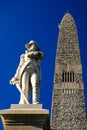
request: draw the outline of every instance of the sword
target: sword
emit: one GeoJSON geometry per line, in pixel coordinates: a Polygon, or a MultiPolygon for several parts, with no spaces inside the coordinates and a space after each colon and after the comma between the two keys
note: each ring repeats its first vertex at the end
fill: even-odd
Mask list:
{"type": "Polygon", "coordinates": [[[26,97],[20,87],[18,83],[18,81],[16,81],[13,83],[11,79],[10,81],[11,82],[9,83],[14,85],[15,84],[17,88],[22,95],[26,103],[29,104],[29,103],[26,97]]]}

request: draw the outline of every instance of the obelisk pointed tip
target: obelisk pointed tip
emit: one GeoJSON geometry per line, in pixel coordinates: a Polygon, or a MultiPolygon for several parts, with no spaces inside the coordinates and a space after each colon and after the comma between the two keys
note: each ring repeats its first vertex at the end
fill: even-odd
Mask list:
{"type": "Polygon", "coordinates": [[[73,19],[73,17],[69,11],[66,13],[65,12],[63,19],[73,19]]]}
{"type": "Polygon", "coordinates": [[[78,38],[78,37],[76,25],[74,19],[70,13],[68,11],[63,17],[61,23],[59,25],[59,30],[58,45],[58,61],[57,59],[58,64],[77,64],[79,63],[80,65],[80,55],[78,41],[79,43],[78,38]]]}
{"type": "Polygon", "coordinates": [[[67,11],[64,15],[60,24],[58,24],[58,28],[60,29],[62,24],[65,23],[65,24],[70,23],[71,20],[71,23],[75,24],[74,18],[73,17],[69,11],[68,9],[67,11]]]}

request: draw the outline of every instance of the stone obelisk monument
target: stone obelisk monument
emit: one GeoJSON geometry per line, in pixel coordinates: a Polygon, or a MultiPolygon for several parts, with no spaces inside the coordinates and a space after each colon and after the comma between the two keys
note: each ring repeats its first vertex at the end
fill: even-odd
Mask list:
{"type": "Polygon", "coordinates": [[[73,18],[70,13],[66,13],[68,14],[65,14],[59,26],[59,30],[58,45],[56,57],[55,68],[54,83],[53,94],[52,109],[51,126],[51,130],[87,130],[86,121],[85,105],[84,96],[84,88],[82,76],[82,68],[80,54],[78,36],[76,26],[76,25],[73,18]]]}
{"type": "Polygon", "coordinates": [[[9,109],[0,111],[0,115],[3,123],[4,129],[5,130],[48,130],[50,129],[49,118],[49,111],[45,109],[42,108],[42,104],[39,103],[40,85],[41,81],[40,60],[42,60],[44,56],[43,52],[41,52],[39,47],[36,42],[32,40],[27,44],[25,46],[27,49],[24,54],[23,53],[20,57],[20,62],[15,75],[11,80],[10,83],[14,85],[16,85],[17,88],[20,92],[20,99],[19,104],[17,104],[11,105],[11,108],[9,109]],[[32,104],[29,104],[30,91],[31,93],[32,91],[32,104]]]}

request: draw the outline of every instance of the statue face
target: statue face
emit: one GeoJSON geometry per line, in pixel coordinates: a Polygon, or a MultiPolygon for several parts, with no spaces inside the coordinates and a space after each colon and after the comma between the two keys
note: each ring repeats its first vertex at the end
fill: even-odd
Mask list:
{"type": "Polygon", "coordinates": [[[33,43],[29,49],[29,51],[35,51],[35,47],[33,43]]]}
{"type": "Polygon", "coordinates": [[[40,48],[35,44],[31,44],[31,47],[30,45],[28,49],[27,47],[28,51],[40,51],[40,48]]]}

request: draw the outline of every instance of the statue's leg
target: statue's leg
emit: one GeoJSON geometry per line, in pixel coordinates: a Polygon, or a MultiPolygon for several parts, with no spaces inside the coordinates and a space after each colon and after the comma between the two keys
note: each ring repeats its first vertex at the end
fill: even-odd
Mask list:
{"type": "Polygon", "coordinates": [[[33,104],[38,104],[39,102],[39,93],[40,95],[39,89],[40,91],[39,81],[38,77],[36,73],[33,73],[31,76],[32,92],[33,92],[32,96],[32,100],[33,104]]]}
{"type": "MultiPolygon", "coordinates": [[[[22,77],[22,90],[27,100],[29,100],[29,71],[28,71],[24,72],[24,73],[22,77]]],[[[20,101],[19,104],[26,104],[26,102],[23,97],[21,93],[20,97],[20,101]]]]}

